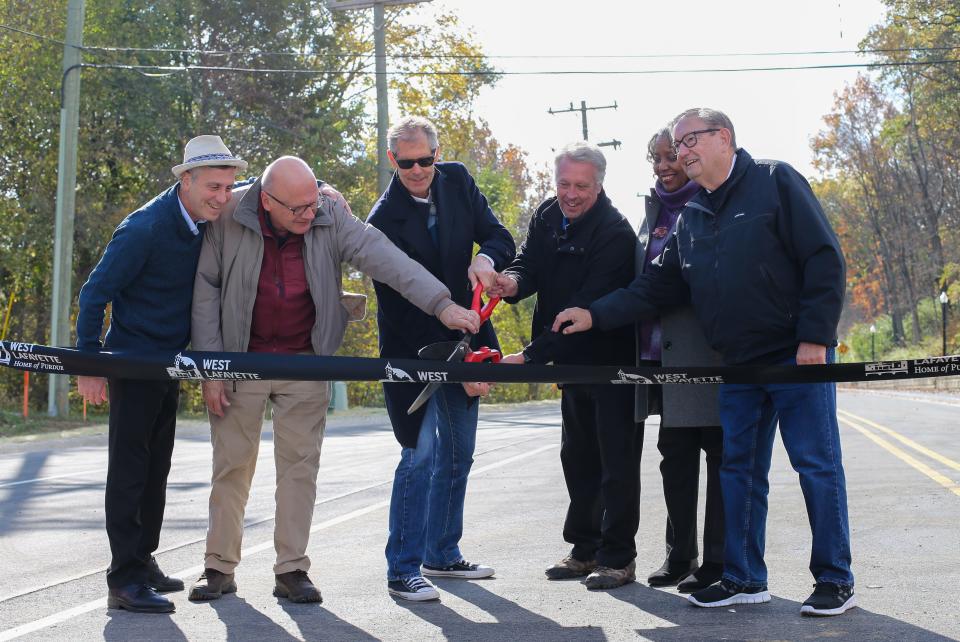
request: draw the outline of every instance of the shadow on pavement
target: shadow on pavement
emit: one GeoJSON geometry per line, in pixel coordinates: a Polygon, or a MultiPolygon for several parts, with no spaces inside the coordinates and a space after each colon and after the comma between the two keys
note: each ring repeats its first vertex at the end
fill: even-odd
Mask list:
{"type": "Polygon", "coordinates": [[[475,622],[464,617],[441,602],[412,603],[395,598],[397,605],[406,608],[412,613],[439,628],[445,640],[542,640],[559,641],[563,640],[578,641],[606,641],[607,637],[599,626],[565,627],[550,619],[521,607],[517,604],[485,589],[478,583],[459,580],[437,581],[438,588],[471,603],[491,615],[497,622],[475,622]]]}
{"type": "Polygon", "coordinates": [[[676,626],[636,630],[638,635],[656,642],[690,642],[712,640],[793,640],[818,639],[886,641],[949,642],[953,640],[920,627],[857,607],[838,617],[809,617],[800,615],[801,602],[775,597],[769,603],[705,609],[695,607],[688,602],[685,596],[671,591],[655,589],[638,582],[607,592],[609,596],[625,602],[671,623],[676,626]]]}
{"type": "Polygon", "coordinates": [[[106,614],[108,620],[103,632],[103,640],[110,642],[126,642],[130,640],[139,640],[145,638],[145,631],[149,631],[149,640],[184,641],[188,639],[174,621],[171,614],[157,614],[135,613],[117,609],[108,609],[106,614]]]}
{"type": "Polygon", "coordinates": [[[324,640],[351,641],[374,641],[378,639],[358,628],[339,618],[318,604],[297,604],[285,599],[278,599],[278,603],[291,619],[295,622],[304,641],[309,642],[324,640]]]}
{"type": "Polygon", "coordinates": [[[244,599],[234,594],[225,596],[219,599],[210,601],[206,603],[216,612],[217,616],[226,627],[226,637],[222,639],[229,641],[290,641],[299,639],[266,615],[251,605],[244,599]]]}

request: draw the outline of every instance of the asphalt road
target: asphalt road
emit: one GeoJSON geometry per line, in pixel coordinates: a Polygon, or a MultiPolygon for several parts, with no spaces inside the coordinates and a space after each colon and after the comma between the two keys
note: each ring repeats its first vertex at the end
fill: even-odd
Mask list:
{"type": "MultiPolygon", "coordinates": [[[[468,558],[496,567],[495,579],[440,581],[440,602],[413,604],[393,600],[386,592],[383,552],[390,484],[399,451],[382,413],[334,415],[328,426],[320,467],[318,499],[309,553],[313,561],[311,576],[323,592],[323,605],[293,605],[272,596],[273,465],[271,424],[266,425],[247,516],[242,565],[237,569],[238,592],[213,603],[192,604],[183,593],[170,594],[178,610],[172,615],[142,615],[106,609],[103,571],[109,562],[102,514],[107,441],[104,434],[0,446],[0,639],[105,640],[434,640],[846,640],[960,640],[957,589],[960,584],[960,397],[848,390],[840,395],[840,417],[848,485],[855,573],[860,607],[839,618],[801,618],[798,608],[814,582],[807,571],[810,537],[797,478],[778,443],[772,467],[767,547],[772,603],[725,609],[696,609],[672,589],[651,589],[642,580],[662,562],[665,515],[659,476],[655,418],[647,425],[643,462],[642,521],[638,538],[638,582],[610,592],[589,592],[577,582],[547,582],[541,571],[567,551],[560,533],[567,498],[559,465],[559,409],[556,402],[482,409],[474,468],[469,489],[463,549],[468,558]]],[[[181,422],[170,479],[166,520],[158,558],[163,569],[191,582],[201,571],[210,470],[210,444],[206,423],[181,422]]]]}

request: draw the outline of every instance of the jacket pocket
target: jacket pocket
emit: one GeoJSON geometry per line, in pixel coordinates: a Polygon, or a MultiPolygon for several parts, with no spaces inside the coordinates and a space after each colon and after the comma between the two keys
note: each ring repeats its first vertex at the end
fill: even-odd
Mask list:
{"type": "Polygon", "coordinates": [[[766,265],[760,264],[760,269],[761,275],[767,287],[768,294],[772,300],[777,309],[788,321],[792,321],[794,316],[789,305],[782,294],[781,288],[775,282],[766,265]]]}
{"type": "Polygon", "coordinates": [[[347,321],[358,321],[364,319],[366,310],[366,295],[362,294],[346,292],[342,291],[340,297],[341,306],[347,311],[347,321]]]}

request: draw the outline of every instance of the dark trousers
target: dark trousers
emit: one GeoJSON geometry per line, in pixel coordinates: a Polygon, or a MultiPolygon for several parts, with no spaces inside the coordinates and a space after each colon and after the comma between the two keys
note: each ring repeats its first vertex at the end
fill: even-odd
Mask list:
{"type": "Polygon", "coordinates": [[[706,501],[703,540],[703,561],[722,564],[724,557],[724,516],[720,480],[720,469],[722,457],[723,434],[720,426],[696,427],[660,427],[658,439],[658,449],[662,456],[660,467],[667,511],[666,542],[667,559],[672,562],[684,562],[698,559],[697,534],[698,502],[701,450],[706,453],[707,473],[706,501]]]}
{"type": "Polygon", "coordinates": [[[165,505],[166,486],[174,443],[176,415],[179,397],[179,382],[109,379],[110,414],[109,419],[109,455],[105,499],[106,528],[112,557],[107,574],[108,587],[114,588],[144,581],[151,556],[158,547],[165,505]]]}
{"type": "Polygon", "coordinates": [[[622,569],[636,557],[635,537],[639,524],[640,462],[643,440],[643,424],[633,422],[634,389],[627,385],[604,385],[590,386],[568,385],[562,389],[562,432],[561,461],[570,501],[563,531],[564,540],[573,545],[572,556],[581,561],[596,559],[599,565],[622,569]]]}

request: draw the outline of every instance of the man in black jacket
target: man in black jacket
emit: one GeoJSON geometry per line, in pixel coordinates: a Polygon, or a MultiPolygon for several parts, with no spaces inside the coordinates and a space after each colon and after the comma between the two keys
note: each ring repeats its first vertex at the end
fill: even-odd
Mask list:
{"type": "MultiPolygon", "coordinates": [[[[515,260],[498,279],[498,288],[490,294],[501,293],[511,304],[536,293],[537,298],[530,343],[519,353],[503,358],[506,363],[620,364],[633,362],[635,336],[631,327],[567,336],[550,331],[555,314],[570,306],[587,306],[605,294],[628,285],[633,277],[636,239],[631,227],[602,190],[606,161],[599,148],[583,141],[566,146],[556,157],[556,196],[543,202],[530,220],[528,234],[515,260]]],[[[565,385],[562,391],[562,433],[561,460],[570,501],[563,531],[564,540],[573,545],[570,554],[545,571],[549,580],[587,576],[583,583],[590,589],[611,589],[635,580],[635,537],[639,523],[639,468],[644,426],[633,421],[633,390],[631,386],[600,385],[565,385]]]]}
{"type": "MultiPolygon", "coordinates": [[[[675,148],[688,176],[705,188],[688,203],[656,269],[638,277],[632,284],[585,308],[566,310],[556,318],[554,328],[573,321],[563,332],[619,327],[683,302],[688,295],[708,339],[729,365],[822,364],[832,360],[845,286],[845,267],[839,243],[808,183],[789,164],[755,159],[736,146],[733,125],[723,113],[706,108],[684,111],[674,124],[675,148]]],[[[837,615],[855,606],[846,495],[836,411],[835,384],[723,384],[720,394],[720,411],[724,437],[721,482],[725,513],[725,567],[722,581],[689,596],[693,605],[711,607],[770,601],[764,555],[769,469],[778,415],[782,440],[801,484],[813,536],[810,569],[817,583],[814,592],[801,608],[803,615],[837,615]]]]}
{"type": "MultiPolygon", "coordinates": [[[[420,410],[409,416],[406,411],[423,387],[406,383],[384,383],[385,401],[394,432],[401,445],[401,461],[396,469],[389,518],[389,536],[386,549],[389,593],[399,598],[416,601],[438,599],[438,591],[424,576],[470,578],[487,577],[495,573],[493,568],[466,561],[459,550],[467,479],[473,459],[478,416],[477,397],[488,393],[488,383],[444,384],[420,410]]],[[[472,286],[479,281],[488,287],[494,284],[497,269],[502,269],[515,256],[515,243],[506,228],[498,221],[475,182],[461,163],[436,161],[440,150],[435,126],[423,117],[406,117],[393,126],[388,134],[388,157],[397,171],[367,220],[409,256],[424,266],[449,289],[454,302],[470,307],[472,286]],[[473,257],[473,243],[479,245],[479,253],[473,257]]],[[[385,283],[374,281],[377,298],[380,353],[382,357],[417,358],[419,348],[435,342],[457,340],[463,337],[414,306],[385,283]]],[[[499,347],[491,322],[481,325],[470,347],[499,347]]],[[[392,371],[386,378],[402,382],[406,373],[392,371]]]]}

